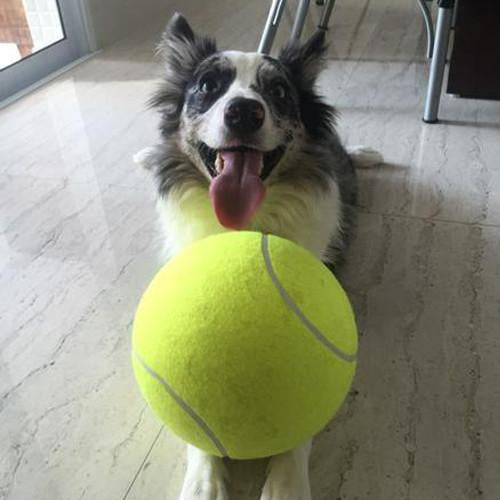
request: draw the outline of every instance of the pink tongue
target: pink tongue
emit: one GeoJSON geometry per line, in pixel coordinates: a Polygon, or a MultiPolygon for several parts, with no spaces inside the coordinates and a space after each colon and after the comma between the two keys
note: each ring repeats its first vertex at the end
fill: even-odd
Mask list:
{"type": "Polygon", "coordinates": [[[238,152],[234,151],[220,152],[224,163],[223,171],[211,181],[210,194],[215,212],[220,223],[230,229],[243,229],[250,221],[263,200],[265,193],[265,186],[260,178],[259,173],[262,162],[262,153],[257,151],[238,152]]]}

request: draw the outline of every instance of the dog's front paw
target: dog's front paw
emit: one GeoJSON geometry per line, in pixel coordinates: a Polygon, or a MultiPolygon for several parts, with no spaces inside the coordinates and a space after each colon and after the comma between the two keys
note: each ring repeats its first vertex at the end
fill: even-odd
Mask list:
{"type": "Polygon", "coordinates": [[[180,500],[228,500],[227,492],[224,480],[216,477],[206,479],[208,478],[197,477],[199,478],[192,478],[188,481],[186,477],[179,499],[180,500]]]}
{"type": "Polygon", "coordinates": [[[294,450],[271,458],[268,469],[268,475],[262,493],[260,500],[311,500],[311,495],[308,470],[308,459],[310,448],[310,442],[294,450]]]}
{"type": "Polygon", "coordinates": [[[367,169],[375,167],[384,163],[384,159],[382,155],[378,152],[370,148],[359,146],[347,147],[347,151],[353,161],[356,168],[367,169]]]}
{"type": "Polygon", "coordinates": [[[297,475],[296,471],[282,471],[278,472],[275,468],[270,472],[265,483],[260,500],[311,500],[311,494],[308,480],[297,475]]]}
{"type": "Polygon", "coordinates": [[[135,164],[146,169],[151,169],[151,159],[155,151],[155,147],[146,147],[133,155],[133,160],[135,164]]]}
{"type": "Polygon", "coordinates": [[[192,446],[188,446],[187,463],[187,469],[179,500],[228,500],[226,485],[227,473],[221,458],[208,455],[192,446]]]}

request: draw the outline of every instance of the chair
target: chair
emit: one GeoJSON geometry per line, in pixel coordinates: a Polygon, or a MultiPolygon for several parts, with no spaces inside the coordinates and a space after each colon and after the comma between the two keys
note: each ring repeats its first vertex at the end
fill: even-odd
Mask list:
{"type": "MultiPolygon", "coordinates": [[[[428,3],[433,0],[417,0],[425,21],[427,36],[427,56],[431,61],[430,72],[423,120],[427,123],[436,123],[438,119],[438,113],[449,39],[453,16],[455,0],[437,0],[438,6],[437,22],[435,31],[430,9],[428,3]]],[[[272,0],[268,15],[258,48],[258,52],[265,54],[270,52],[287,0],[272,0]]],[[[295,40],[300,39],[311,0],[299,0],[291,32],[290,39],[295,40]]],[[[316,4],[322,8],[318,29],[327,30],[329,22],[336,0],[316,0],[316,4]]]]}

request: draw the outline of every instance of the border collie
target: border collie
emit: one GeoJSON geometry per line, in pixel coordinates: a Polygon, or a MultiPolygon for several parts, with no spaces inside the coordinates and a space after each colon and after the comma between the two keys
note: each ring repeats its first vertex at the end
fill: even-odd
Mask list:
{"type": "MultiPolygon", "coordinates": [[[[192,242],[208,235],[228,230],[250,229],[281,236],[302,245],[332,267],[336,264],[348,236],[356,194],[356,182],[353,159],[361,166],[371,166],[381,160],[376,152],[361,149],[350,155],[342,146],[334,129],[335,110],[323,101],[315,89],[315,82],[322,65],[322,57],[326,49],[324,31],[318,31],[305,44],[291,43],[282,50],[277,58],[259,54],[230,51],[218,52],[214,40],[195,34],[184,17],[176,13],[166,28],[158,49],[164,63],[163,82],[151,102],[161,115],[161,143],[137,154],[135,160],[150,170],[156,179],[159,193],[159,208],[165,229],[167,259],[192,242]]],[[[308,476],[308,461],[311,441],[296,449],[271,458],[261,500],[307,500],[311,498],[308,476]]],[[[227,500],[225,469],[222,459],[208,455],[188,444],[186,474],[180,498],[184,500],[227,500]]]]}

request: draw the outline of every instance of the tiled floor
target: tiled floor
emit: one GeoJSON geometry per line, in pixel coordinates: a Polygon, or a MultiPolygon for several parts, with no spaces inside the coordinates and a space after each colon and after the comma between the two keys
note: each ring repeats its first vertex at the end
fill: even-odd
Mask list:
{"type": "MultiPolygon", "coordinates": [[[[338,1],[334,12],[329,64],[321,80],[323,92],[342,113],[338,129],[347,144],[364,144],[383,152],[387,165],[360,173],[361,188],[359,226],[343,275],[356,309],[361,332],[361,357],[354,388],[340,416],[316,439],[311,461],[311,478],[314,500],[497,500],[500,490],[500,103],[443,99],[440,125],[428,126],[420,122],[427,71],[423,23],[412,0],[338,1]]],[[[133,311],[142,290],[160,264],[156,254],[159,244],[152,190],[146,175],[131,163],[131,154],[155,141],[156,118],[143,104],[156,84],[157,69],[152,55],[159,28],[152,27],[116,45],[0,113],[0,499],[18,500],[135,499],[176,499],[183,472],[183,444],[159,426],[137,391],[129,363],[129,333],[133,311]]],[[[222,47],[254,49],[268,3],[221,0],[202,3],[192,0],[178,4],[196,26],[219,37],[222,47]]],[[[232,500],[257,500],[265,462],[230,463],[232,500]]]]}

